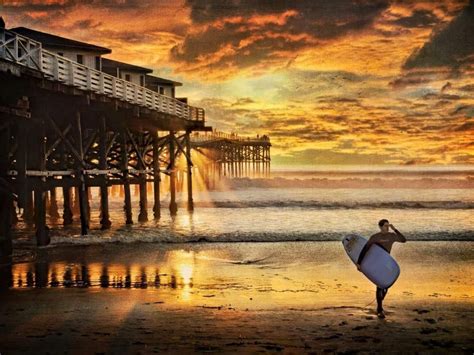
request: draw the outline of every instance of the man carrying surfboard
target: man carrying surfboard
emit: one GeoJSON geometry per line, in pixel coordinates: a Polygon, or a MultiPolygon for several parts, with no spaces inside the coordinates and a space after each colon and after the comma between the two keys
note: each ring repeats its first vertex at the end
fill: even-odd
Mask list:
{"type": "MultiPolygon", "coordinates": [[[[361,270],[361,263],[365,255],[372,245],[375,244],[379,246],[389,253],[391,252],[392,247],[395,242],[405,243],[406,239],[387,219],[383,219],[378,222],[381,231],[371,236],[367,243],[366,243],[359,256],[357,262],[357,267],[360,272],[361,270]],[[391,229],[394,231],[392,232],[388,231],[391,229]]],[[[385,318],[385,314],[382,306],[382,302],[388,292],[388,288],[384,288],[376,287],[377,310],[377,314],[379,318],[385,318]]]]}

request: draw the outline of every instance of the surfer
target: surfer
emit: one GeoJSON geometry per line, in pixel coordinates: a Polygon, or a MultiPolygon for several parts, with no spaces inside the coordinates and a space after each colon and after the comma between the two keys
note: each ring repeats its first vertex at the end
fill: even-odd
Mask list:
{"type": "MultiPolygon", "coordinates": [[[[360,272],[360,266],[362,261],[365,255],[369,249],[373,244],[377,244],[389,253],[390,253],[394,242],[406,243],[406,239],[387,219],[383,219],[378,222],[381,231],[371,236],[370,238],[362,250],[359,256],[357,263],[357,267],[360,272]],[[391,229],[393,232],[388,231],[391,229]]],[[[378,287],[376,288],[377,310],[377,314],[379,318],[385,318],[385,314],[382,306],[382,302],[388,292],[388,288],[384,289],[378,287]]]]}

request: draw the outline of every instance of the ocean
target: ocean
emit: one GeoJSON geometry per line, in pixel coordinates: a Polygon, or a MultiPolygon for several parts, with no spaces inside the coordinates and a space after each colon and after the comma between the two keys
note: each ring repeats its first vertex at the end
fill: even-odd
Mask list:
{"type": "MultiPolygon", "coordinates": [[[[113,228],[105,232],[100,230],[99,219],[99,191],[93,188],[91,206],[91,230],[89,236],[80,236],[78,226],[63,228],[60,220],[50,220],[52,245],[79,244],[151,242],[159,243],[214,242],[273,242],[296,241],[332,241],[341,240],[345,234],[356,233],[368,237],[378,231],[377,222],[383,218],[387,219],[399,229],[409,240],[432,241],[474,241],[474,171],[468,168],[446,169],[387,168],[373,169],[328,169],[274,169],[270,178],[224,178],[211,190],[206,189],[199,172],[195,173],[194,212],[186,211],[186,189],[177,193],[179,209],[177,216],[170,216],[168,209],[169,195],[166,190],[166,179],[162,185],[162,211],[160,220],[153,220],[152,201],[148,203],[150,221],[129,226],[124,225],[122,197],[112,195],[110,205],[113,228]]],[[[15,244],[31,243],[31,232],[25,231],[17,233],[15,244]]],[[[138,194],[132,188],[132,199],[134,220],[138,215],[138,194]]]]}
{"type": "Polygon", "coordinates": [[[200,306],[202,298],[192,294],[206,293],[211,289],[237,293],[231,297],[233,303],[240,302],[242,292],[262,292],[280,286],[272,295],[273,300],[279,299],[280,292],[298,292],[294,304],[311,304],[315,303],[314,292],[321,292],[322,282],[327,286],[328,298],[340,297],[343,302],[356,291],[362,302],[373,291],[366,279],[360,276],[345,253],[340,242],[346,234],[355,233],[368,237],[379,230],[377,223],[382,218],[388,219],[408,240],[407,244],[396,243],[392,252],[403,268],[399,292],[422,297],[456,297],[463,300],[472,298],[472,262],[472,242],[474,238],[474,170],[427,171],[411,169],[383,170],[275,170],[270,178],[225,178],[211,190],[206,189],[199,172],[195,173],[195,210],[191,213],[186,210],[187,194],[185,189],[178,192],[179,213],[172,217],[168,211],[169,195],[166,191],[167,181],[162,184],[161,219],[153,220],[151,199],[148,204],[149,222],[136,222],[139,204],[137,191],[132,187],[134,225],[125,225],[122,198],[118,189],[111,191],[110,206],[112,229],[101,232],[99,221],[99,191],[92,188],[91,213],[91,227],[88,235],[81,236],[76,214],[73,226],[64,228],[61,219],[48,219],[52,241],[50,246],[39,248],[35,247],[34,230],[19,223],[15,231],[13,267],[2,279],[5,287],[67,287],[146,288],[166,290],[200,306]],[[450,258],[441,273],[430,268],[442,258],[450,258]],[[422,287],[412,288],[419,280],[421,274],[426,280],[422,287]],[[339,294],[343,284],[347,293],[339,294]],[[293,285],[287,278],[295,280],[293,285]]]}

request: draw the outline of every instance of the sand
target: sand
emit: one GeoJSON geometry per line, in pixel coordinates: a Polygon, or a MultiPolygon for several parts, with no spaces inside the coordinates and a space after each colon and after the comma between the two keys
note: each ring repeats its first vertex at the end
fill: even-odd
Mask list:
{"type": "Polygon", "coordinates": [[[375,316],[374,288],[355,268],[341,251],[341,244],[333,242],[294,243],[256,243],[159,245],[155,244],[106,245],[86,247],[54,248],[41,251],[32,262],[15,264],[10,271],[14,288],[0,293],[0,353],[92,353],[215,352],[219,353],[256,352],[311,353],[384,352],[474,353],[473,242],[415,242],[396,246],[394,253],[401,266],[402,274],[387,296],[385,303],[388,318],[381,320],[375,316]],[[32,280],[36,283],[44,282],[44,288],[33,287],[32,280]]]}

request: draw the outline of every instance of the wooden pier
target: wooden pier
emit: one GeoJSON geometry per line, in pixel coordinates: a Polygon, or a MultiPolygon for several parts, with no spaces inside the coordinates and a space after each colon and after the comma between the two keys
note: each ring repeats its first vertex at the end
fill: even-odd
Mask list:
{"type": "Polygon", "coordinates": [[[252,137],[245,137],[235,134],[213,131],[211,132],[195,132],[191,137],[191,145],[193,149],[207,158],[208,162],[204,167],[206,171],[204,175],[211,179],[215,176],[220,177],[270,177],[270,149],[271,145],[269,137],[265,135],[252,137]]]}
{"type": "Polygon", "coordinates": [[[22,211],[24,221],[35,225],[37,246],[49,245],[50,238],[45,215],[59,217],[56,199],[58,188],[63,201],[63,225],[72,224],[74,214],[80,214],[81,234],[88,234],[90,214],[90,187],[100,188],[100,224],[104,230],[112,225],[109,212],[109,187],[119,185],[123,192],[125,223],[132,224],[131,184],[137,185],[139,192],[139,208],[138,221],[149,220],[147,184],[153,186],[153,218],[160,218],[160,186],[163,175],[169,176],[170,208],[170,214],[177,214],[176,189],[177,157],[184,157],[184,167],[179,168],[187,175],[188,209],[193,210],[192,175],[193,171],[192,150],[206,156],[220,175],[242,176],[245,172],[244,164],[262,165],[262,171],[269,171],[270,155],[268,138],[251,140],[214,132],[205,123],[205,111],[182,101],[88,67],[44,49],[40,43],[0,27],[0,254],[1,258],[9,257],[12,251],[11,224],[16,222],[18,208],[22,211]]]}

